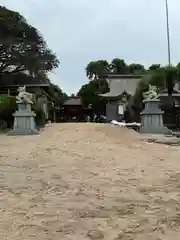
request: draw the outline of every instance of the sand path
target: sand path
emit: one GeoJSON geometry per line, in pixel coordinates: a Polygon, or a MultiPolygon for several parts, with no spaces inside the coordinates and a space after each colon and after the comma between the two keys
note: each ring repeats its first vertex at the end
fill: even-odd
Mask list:
{"type": "Polygon", "coordinates": [[[161,240],[180,240],[180,148],[140,142],[138,134],[132,131],[102,124],[51,124],[38,136],[13,137],[0,135],[0,240],[84,240],[89,239],[122,240],[161,240]]]}

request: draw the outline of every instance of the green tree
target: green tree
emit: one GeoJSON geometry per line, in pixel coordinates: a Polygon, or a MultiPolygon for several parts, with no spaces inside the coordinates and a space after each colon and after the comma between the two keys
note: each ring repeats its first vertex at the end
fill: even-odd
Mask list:
{"type": "Polygon", "coordinates": [[[149,68],[148,70],[150,71],[154,71],[155,70],[160,69],[161,65],[159,64],[152,64],[149,68]]]}
{"type": "Polygon", "coordinates": [[[171,96],[173,91],[174,86],[176,78],[177,78],[177,69],[178,68],[174,67],[170,66],[172,67],[167,67],[166,70],[166,86],[168,91],[168,95],[171,96]]]}
{"type": "Polygon", "coordinates": [[[177,71],[177,78],[180,82],[180,63],[178,63],[176,67],[177,71]]]}
{"type": "Polygon", "coordinates": [[[108,92],[108,86],[106,82],[107,81],[103,81],[103,86],[99,91],[99,86],[97,82],[98,81],[90,81],[90,82],[82,86],[78,93],[76,94],[81,97],[84,104],[87,108],[90,105],[92,105],[93,109],[100,109],[104,111],[107,101],[107,100],[99,96],[100,93],[104,93],[108,92]]]}
{"type": "Polygon", "coordinates": [[[133,121],[140,122],[140,113],[142,110],[144,106],[143,103],[143,92],[148,90],[148,87],[151,81],[151,76],[150,74],[146,74],[139,82],[137,85],[137,87],[135,93],[130,99],[128,103],[126,108],[126,112],[128,112],[129,117],[129,121],[133,121]]]}
{"type": "Polygon", "coordinates": [[[110,71],[110,67],[109,63],[105,60],[100,60],[96,61],[92,61],[87,65],[85,69],[86,73],[86,76],[91,80],[99,80],[101,76],[105,73],[110,71]]]}
{"type": "Polygon", "coordinates": [[[150,70],[152,71],[148,72],[149,80],[149,84],[154,85],[158,88],[160,89],[166,87],[166,69],[162,67],[163,68],[158,68],[155,70],[150,70]]]}
{"type": "Polygon", "coordinates": [[[54,53],[48,48],[46,43],[41,35],[38,30],[27,23],[26,19],[17,12],[12,11],[6,8],[1,6],[0,9],[0,62],[0,76],[2,76],[24,71],[26,71],[32,75],[36,75],[39,71],[43,71],[47,72],[59,66],[59,62],[54,53]]]}
{"type": "Polygon", "coordinates": [[[68,97],[66,93],[64,93],[60,87],[56,85],[51,83],[49,88],[49,92],[51,96],[52,98],[53,96],[54,101],[60,105],[66,100],[67,100],[68,97]]]}
{"type": "Polygon", "coordinates": [[[138,74],[139,73],[140,74],[145,71],[145,67],[143,65],[139,64],[137,64],[133,63],[129,65],[128,68],[128,72],[132,74],[138,74]]]}
{"type": "Polygon", "coordinates": [[[11,115],[15,112],[16,108],[16,98],[11,96],[5,95],[0,95],[0,113],[1,121],[2,121],[6,124],[8,128],[12,127],[13,123],[13,115],[11,115]]]}
{"type": "Polygon", "coordinates": [[[115,58],[114,58],[111,63],[110,66],[111,66],[111,70],[113,73],[124,74],[128,72],[128,67],[123,59],[115,58]]]}

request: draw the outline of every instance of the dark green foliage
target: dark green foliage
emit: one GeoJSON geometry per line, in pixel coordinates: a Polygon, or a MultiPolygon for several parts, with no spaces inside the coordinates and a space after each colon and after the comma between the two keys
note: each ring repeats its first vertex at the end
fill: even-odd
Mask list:
{"type": "MultiPolygon", "coordinates": [[[[3,123],[4,127],[12,128],[13,124],[14,119],[13,114],[17,109],[16,98],[13,96],[4,95],[0,95],[0,120],[2,125],[3,123]]],[[[36,118],[35,119],[37,127],[43,127],[45,124],[45,115],[40,103],[40,102],[37,101],[37,102],[33,104],[32,109],[36,114],[36,118]]]]}
{"type": "Polygon", "coordinates": [[[111,73],[124,74],[141,74],[145,72],[145,67],[142,65],[137,63],[133,63],[129,65],[122,59],[116,58],[115,58],[109,63],[105,60],[92,61],[87,65],[85,69],[87,77],[91,80],[100,80],[103,74],[111,72],[111,73]]]}
{"type": "Polygon", "coordinates": [[[161,68],[161,65],[159,64],[152,64],[149,68],[148,70],[151,71],[157,70],[157,69],[161,68]]]}
{"type": "MultiPolygon", "coordinates": [[[[29,24],[24,17],[17,12],[8,9],[4,7],[0,6],[0,77],[0,83],[2,86],[7,84],[12,85],[20,85],[46,83],[50,84],[48,95],[52,98],[52,101],[59,105],[68,97],[58,86],[52,85],[48,77],[48,72],[59,66],[59,62],[55,54],[48,48],[46,43],[42,36],[37,29],[29,24]]],[[[1,96],[0,117],[1,120],[7,122],[7,124],[12,126],[13,119],[12,114],[16,109],[15,97],[1,96]]],[[[36,118],[36,122],[38,126],[43,126],[45,122],[45,118],[44,113],[39,102],[38,102],[32,106],[37,115],[36,118]]]]}
{"type": "Polygon", "coordinates": [[[12,11],[6,8],[1,6],[0,9],[0,62],[0,76],[28,70],[30,74],[36,75],[40,71],[50,71],[58,66],[59,62],[56,57],[54,53],[49,49],[48,49],[45,41],[36,28],[27,23],[26,19],[17,12],[12,11]]]}
{"type": "Polygon", "coordinates": [[[115,60],[114,58],[110,64],[110,67],[111,71],[115,73],[119,73],[123,74],[128,73],[128,67],[123,59],[121,59],[115,58],[115,60]]]}
{"type": "Polygon", "coordinates": [[[51,95],[54,96],[55,99],[57,103],[61,104],[66,100],[68,99],[68,95],[62,91],[62,89],[58,86],[54,84],[51,84],[50,89],[51,95]]]}
{"type": "Polygon", "coordinates": [[[143,102],[143,92],[148,90],[149,83],[151,82],[151,78],[150,75],[147,75],[142,78],[137,86],[136,92],[135,92],[134,96],[131,97],[128,103],[126,110],[128,113],[130,121],[134,121],[139,122],[140,120],[140,113],[143,109],[144,106],[142,100],[143,102]]]}
{"type": "Polygon", "coordinates": [[[128,72],[128,73],[135,74],[135,73],[138,74],[142,74],[145,70],[144,66],[140,64],[136,64],[134,63],[132,64],[131,64],[127,66],[128,72]]]}
{"type": "Polygon", "coordinates": [[[98,94],[107,92],[108,90],[108,86],[106,82],[101,80],[101,87],[98,86],[100,85],[96,82],[98,81],[90,81],[89,83],[82,86],[77,95],[82,97],[83,102],[85,105],[85,107],[88,107],[91,103],[93,108],[101,111],[101,110],[103,111],[105,110],[105,106],[107,102],[107,100],[99,96],[98,94]]]}
{"type": "Polygon", "coordinates": [[[92,80],[96,80],[100,78],[98,77],[105,73],[110,71],[110,67],[109,63],[105,60],[99,60],[97,61],[91,61],[87,66],[85,70],[86,70],[86,74],[88,78],[92,80]]]}
{"type": "Polygon", "coordinates": [[[174,88],[175,80],[176,80],[178,76],[177,69],[176,67],[169,67],[165,70],[166,72],[166,86],[168,90],[168,94],[171,95],[172,95],[173,89],[174,88]]]}
{"type": "Polygon", "coordinates": [[[7,123],[5,124],[8,128],[12,127],[13,121],[13,115],[12,115],[16,110],[16,101],[15,97],[10,96],[6,95],[0,95],[0,117],[1,123],[7,123]]]}

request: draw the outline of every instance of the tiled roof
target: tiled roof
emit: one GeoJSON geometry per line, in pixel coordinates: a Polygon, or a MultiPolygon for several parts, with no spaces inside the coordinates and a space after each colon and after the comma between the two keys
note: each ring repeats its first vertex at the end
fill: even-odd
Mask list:
{"type": "Polygon", "coordinates": [[[108,81],[110,91],[108,93],[102,94],[99,96],[108,97],[116,97],[120,95],[121,95],[121,93],[125,91],[126,92],[131,95],[133,95],[135,93],[137,86],[137,85],[141,78],[141,76],[137,77],[138,76],[132,77],[134,76],[127,77],[129,76],[124,76],[123,78],[122,74],[118,79],[118,77],[111,79],[111,77],[110,77],[107,79],[108,81]]]}
{"type": "Polygon", "coordinates": [[[18,73],[20,74],[15,75],[17,74],[12,75],[4,76],[1,77],[0,86],[3,85],[7,85],[5,86],[12,85],[20,85],[35,84],[39,84],[41,83],[39,79],[35,78],[32,77],[23,73],[18,73]]]}
{"type": "Polygon", "coordinates": [[[106,73],[108,74],[104,74],[103,76],[109,79],[122,79],[127,78],[125,79],[129,78],[128,79],[130,78],[133,79],[131,78],[136,79],[138,78],[138,79],[143,77],[143,75],[137,74],[124,74],[110,73],[106,73]]]}

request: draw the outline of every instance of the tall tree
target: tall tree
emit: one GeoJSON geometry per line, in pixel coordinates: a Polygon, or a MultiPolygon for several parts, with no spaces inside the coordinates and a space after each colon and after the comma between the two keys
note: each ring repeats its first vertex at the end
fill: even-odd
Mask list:
{"type": "Polygon", "coordinates": [[[149,68],[148,70],[150,71],[154,71],[155,70],[160,69],[161,65],[159,64],[152,64],[149,68]]]}
{"type": "Polygon", "coordinates": [[[99,80],[100,76],[104,74],[105,73],[110,71],[110,67],[109,63],[105,60],[99,60],[97,61],[92,61],[87,65],[85,70],[86,72],[87,77],[91,80],[99,80]]]}
{"type": "Polygon", "coordinates": [[[167,67],[166,70],[166,84],[169,96],[170,95],[172,95],[173,90],[175,82],[175,80],[177,76],[177,69],[174,67],[167,67]]]}
{"type": "Polygon", "coordinates": [[[2,76],[24,71],[32,75],[36,75],[39,71],[43,71],[47,72],[59,66],[59,62],[55,55],[47,46],[45,41],[36,28],[27,23],[26,19],[17,12],[12,11],[6,8],[1,6],[0,9],[0,62],[0,76],[2,76]]]}
{"type": "Polygon", "coordinates": [[[129,65],[128,68],[128,72],[132,74],[136,74],[141,73],[145,71],[145,67],[144,66],[140,64],[133,63],[129,65]]]}
{"type": "Polygon", "coordinates": [[[128,68],[124,60],[123,59],[115,58],[114,58],[111,63],[110,65],[111,67],[111,71],[115,73],[122,74],[128,73],[127,72],[127,70],[128,68]]]}
{"type": "Polygon", "coordinates": [[[100,93],[103,93],[108,92],[108,86],[106,82],[107,81],[103,81],[103,87],[100,89],[97,81],[90,81],[90,82],[82,86],[77,94],[79,96],[82,98],[83,102],[87,108],[90,105],[92,105],[93,109],[98,112],[100,112],[104,114],[107,101],[107,100],[99,96],[100,93]]]}

